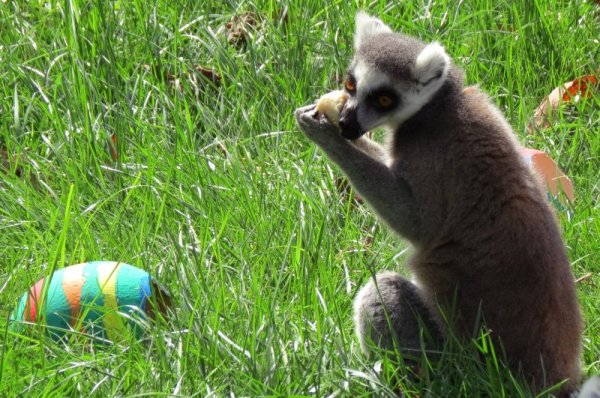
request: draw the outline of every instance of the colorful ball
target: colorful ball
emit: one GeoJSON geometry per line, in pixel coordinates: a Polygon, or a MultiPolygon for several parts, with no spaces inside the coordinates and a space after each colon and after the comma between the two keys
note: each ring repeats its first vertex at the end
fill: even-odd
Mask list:
{"type": "Polygon", "coordinates": [[[17,307],[11,316],[11,328],[17,332],[27,323],[36,323],[44,325],[47,332],[55,339],[63,338],[69,330],[75,330],[104,339],[115,341],[126,339],[132,331],[137,339],[141,334],[140,321],[154,318],[155,309],[164,312],[170,305],[170,296],[166,290],[145,271],[128,264],[109,261],[94,261],[66,267],[54,272],[47,287],[44,279],[39,280],[32,288],[21,297],[17,307]]]}

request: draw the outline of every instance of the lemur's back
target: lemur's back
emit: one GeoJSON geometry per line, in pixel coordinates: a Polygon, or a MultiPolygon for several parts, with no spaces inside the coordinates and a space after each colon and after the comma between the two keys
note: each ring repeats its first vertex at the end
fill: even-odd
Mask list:
{"type": "Polygon", "coordinates": [[[526,375],[541,387],[550,381],[555,383],[568,378],[571,386],[576,385],[580,377],[579,360],[582,325],[569,263],[554,216],[538,180],[520,158],[509,127],[496,109],[478,89],[470,87],[461,91],[452,90],[432,102],[399,129],[395,146],[395,170],[406,178],[412,187],[417,202],[422,204],[423,240],[416,243],[417,251],[410,267],[430,301],[446,305],[450,304],[456,295],[458,331],[464,334],[471,334],[481,308],[486,324],[496,341],[500,340],[512,365],[521,364],[526,375]],[[433,124],[453,130],[453,135],[435,133],[433,124]],[[439,120],[431,122],[434,113],[439,120]],[[405,130],[415,137],[403,135],[405,130]],[[420,147],[428,149],[425,156],[420,147]]]}

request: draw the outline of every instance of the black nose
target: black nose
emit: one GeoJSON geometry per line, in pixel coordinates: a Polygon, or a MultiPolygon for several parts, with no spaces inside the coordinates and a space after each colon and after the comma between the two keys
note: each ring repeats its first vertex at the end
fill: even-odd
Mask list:
{"type": "Polygon", "coordinates": [[[339,121],[339,125],[342,130],[348,130],[350,126],[350,124],[348,120],[340,119],[339,121]]]}
{"type": "Polygon", "coordinates": [[[357,120],[357,113],[355,109],[348,108],[344,108],[340,116],[339,125],[341,129],[341,134],[344,138],[351,139],[356,139],[364,134],[364,132],[357,120]]]}

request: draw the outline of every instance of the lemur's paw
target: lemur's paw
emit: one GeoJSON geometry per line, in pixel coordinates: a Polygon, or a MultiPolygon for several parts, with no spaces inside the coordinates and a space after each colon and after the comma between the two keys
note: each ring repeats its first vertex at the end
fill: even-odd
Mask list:
{"type": "Polygon", "coordinates": [[[325,138],[334,136],[336,137],[340,137],[339,127],[330,121],[324,114],[317,111],[315,104],[302,107],[295,110],[295,117],[300,128],[308,137],[315,141],[320,141],[325,138]]]}

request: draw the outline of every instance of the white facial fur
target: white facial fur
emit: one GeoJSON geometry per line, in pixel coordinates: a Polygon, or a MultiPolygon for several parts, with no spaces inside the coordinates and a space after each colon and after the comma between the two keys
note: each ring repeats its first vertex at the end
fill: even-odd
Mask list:
{"type": "Polygon", "coordinates": [[[410,88],[402,93],[402,98],[403,102],[400,109],[390,118],[391,128],[396,128],[430,101],[433,96],[443,85],[447,77],[450,60],[443,47],[438,42],[434,42],[427,45],[417,57],[413,71],[413,76],[418,83],[414,83],[410,84],[410,88]]]}
{"type": "Polygon", "coordinates": [[[353,73],[356,80],[357,88],[357,98],[359,102],[364,100],[367,95],[372,91],[383,86],[387,86],[391,85],[391,81],[387,75],[382,73],[375,69],[370,67],[360,60],[353,69],[353,73]]]}
{"type": "Polygon", "coordinates": [[[356,80],[357,92],[356,97],[350,97],[347,106],[358,110],[357,118],[360,124],[365,131],[373,129],[385,124],[387,117],[381,118],[381,115],[370,112],[363,106],[358,105],[363,103],[369,94],[376,89],[383,87],[389,87],[393,85],[389,77],[385,74],[369,66],[360,60],[353,69],[353,74],[356,80]]]}
{"type": "Polygon", "coordinates": [[[355,49],[359,48],[363,40],[371,36],[382,33],[390,33],[393,31],[379,19],[371,16],[363,12],[357,12],[355,19],[355,26],[354,45],[355,49]]]}
{"type": "MultiPolygon", "coordinates": [[[[450,60],[443,47],[437,41],[427,45],[415,59],[412,74],[412,80],[399,81],[361,60],[357,61],[353,69],[353,73],[357,83],[357,95],[348,102],[349,107],[357,109],[357,120],[365,131],[381,126],[385,126],[393,129],[397,128],[406,120],[422,108],[442,86],[447,77],[450,60]],[[392,88],[401,99],[400,106],[389,114],[379,114],[368,110],[360,105],[371,91],[383,87],[392,88]]],[[[375,35],[392,32],[392,30],[380,20],[363,13],[358,13],[356,17],[355,48],[357,49],[369,38],[375,35]]]]}

